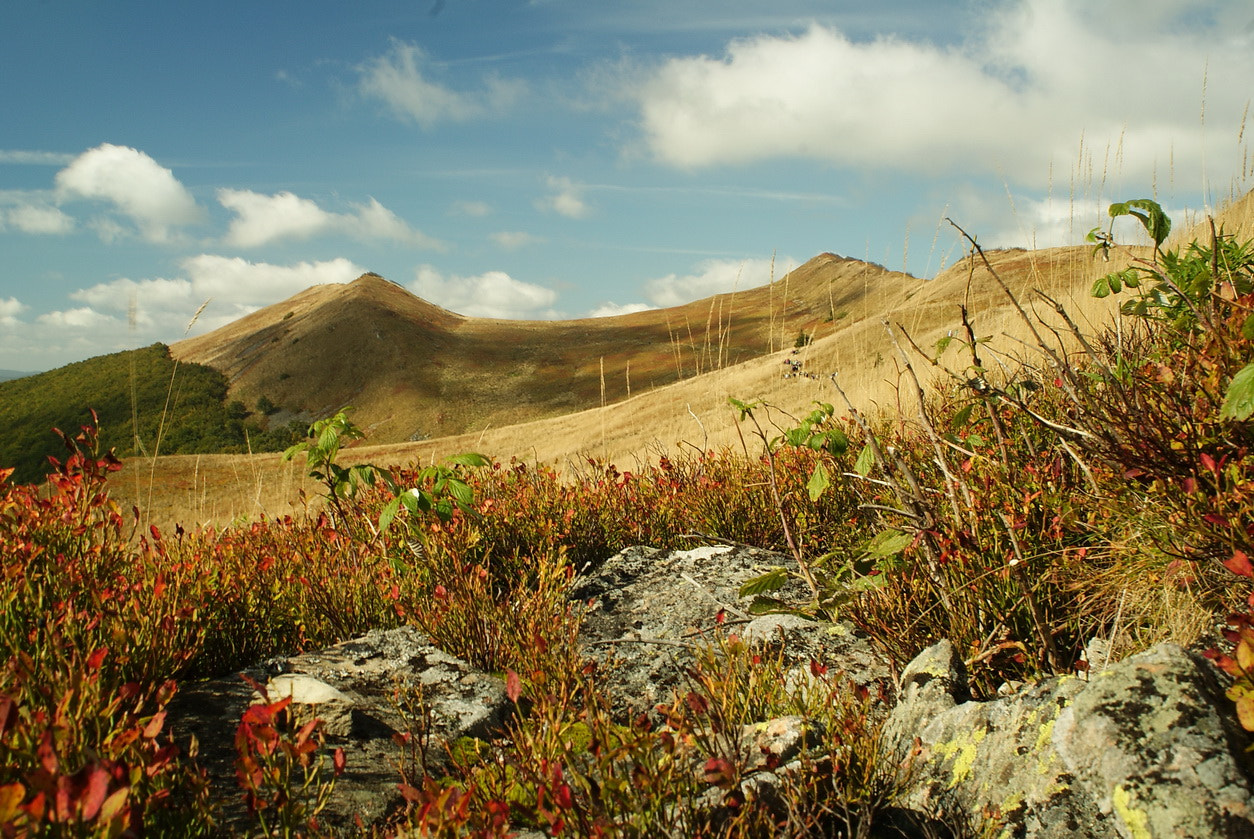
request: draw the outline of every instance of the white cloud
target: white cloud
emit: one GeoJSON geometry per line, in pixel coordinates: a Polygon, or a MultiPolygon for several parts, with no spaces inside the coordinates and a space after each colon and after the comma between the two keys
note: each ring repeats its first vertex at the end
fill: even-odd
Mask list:
{"type": "Polygon", "coordinates": [[[205,254],[183,260],[177,277],[139,279],[119,278],[71,293],[70,297],[82,306],[42,314],[28,323],[17,319],[26,307],[14,299],[0,300],[0,357],[0,367],[28,370],[37,365],[41,370],[89,356],[158,342],[172,342],[190,334],[200,334],[221,327],[263,306],[276,303],[315,284],[350,282],[365,271],[347,259],[279,265],[205,254]]]}
{"type": "MultiPolygon", "coordinates": [[[[130,337],[131,346],[137,341],[176,340],[185,333],[200,334],[226,324],[263,306],[278,302],[313,285],[348,282],[364,273],[364,269],[343,258],[322,262],[303,262],[290,265],[279,265],[208,254],[186,258],[181,264],[181,277],[140,279],[121,278],[73,292],[71,298],[90,307],[75,310],[77,319],[86,323],[90,312],[117,312],[116,318],[101,314],[109,322],[127,322],[133,306],[135,332],[130,337]],[[198,317],[197,312],[207,301],[208,305],[198,317]]],[[[65,327],[81,328],[83,324],[66,322],[65,327]]],[[[119,333],[119,339],[125,341],[126,336],[119,333]]]]}
{"type": "Polygon", "coordinates": [[[641,303],[636,303],[620,305],[610,301],[600,305],[588,313],[587,317],[592,318],[612,317],[650,310],[656,307],[641,303]]]}
{"type": "Polygon", "coordinates": [[[566,217],[578,219],[587,216],[591,210],[582,197],[583,187],[572,182],[569,178],[549,176],[546,180],[546,186],[551,190],[552,194],[536,200],[535,205],[538,209],[555,212],[566,217]]]}
{"type": "Polygon", "coordinates": [[[373,198],[365,204],[350,204],[351,213],[335,213],[324,210],[315,202],[286,191],[270,195],[245,190],[219,189],[217,195],[220,204],[235,214],[224,240],[226,244],[241,247],[253,247],[285,239],[307,239],[320,234],[339,232],[359,240],[380,239],[443,250],[442,243],[413,228],[373,198]]]}
{"type": "Polygon", "coordinates": [[[290,265],[278,265],[261,262],[250,262],[238,257],[224,257],[207,253],[183,260],[182,268],[190,281],[195,299],[209,298],[238,305],[266,305],[276,302],[314,285],[348,282],[365,273],[365,269],[344,258],[315,262],[301,262],[290,265]]]}
{"type": "Polygon", "coordinates": [[[428,62],[425,53],[415,45],[394,41],[388,53],[368,61],[358,68],[360,75],[359,90],[363,95],[381,100],[399,117],[428,128],[440,122],[462,121],[505,110],[520,98],[526,89],[523,82],[490,77],[485,80],[481,89],[468,92],[457,91],[428,79],[424,71],[428,62]]]}
{"type": "Polygon", "coordinates": [[[64,166],[72,162],[75,156],[73,154],[44,151],[22,150],[0,150],[0,164],[37,165],[64,166]]]}
{"type": "Polygon", "coordinates": [[[74,227],[74,219],[56,207],[45,204],[27,203],[7,209],[0,209],[0,230],[11,228],[24,233],[51,235],[69,233],[74,227]]]}
{"type": "Polygon", "coordinates": [[[749,259],[743,260],[711,259],[698,263],[696,273],[681,276],[674,274],[650,280],[645,285],[646,298],[656,307],[672,307],[717,294],[761,286],[781,277],[790,269],[782,266],[796,264],[788,260],[774,260],[774,270],[770,259],[749,259]]]}
{"type": "Polygon", "coordinates": [[[225,238],[227,244],[242,247],[252,247],[285,238],[308,238],[329,228],[332,224],[331,216],[310,199],[301,198],[290,192],[283,192],[273,195],[265,195],[251,191],[224,188],[218,190],[217,195],[220,204],[235,214],[225,238]]]}
{"type": "Polygon", "coordinates": [[[544,239],[525,232],[515,231],[501,231],[490,234],[490,239],[499,246],[508,250],[512,250],[544,242],[544,239]]]}
{"type": "Polygon", "coordinates": [[[15,298],[10,297],[6,299],[0,299],[0,325],[13,326],[17,324],[17,316],[23,312],[27,307],[15,298]]]}
{"type": "Polygon", "coordinates": [[[878,166],[918,171],[1003,172],[1012,182],[1043,185],[1051,165],[1101,168],[1107,156],[1130,177],[1166,177],[1173,159],[1175,179],[1200,177],[1201,150],[1208,135],[1234,147],[1254,70],[1248,15],[1198,0],[1171,0],[1149,5],[1131,0],[1109,0],[1098,15],[1084,0],[1020,0],[988,14],[966,43],[954,49],[891,38],[856,43],[839,31],[815,24],[799,35],[755,37],[729,42],[723,57],[675,57],[650,72],[626,94],[638,102],[641,137],[652,156],[681,168],[747,163],[772,158],[807,158],[848,166],[878,166]],[[1206,125],[1198,120],[1206,74],[1206,125]],[[1089,159],[1077,160],[1082,136],[1089,159]]]}
{"type": "Polygon", "coordinates": [[[479,275],[467,277],[443,275],[429,264],[417,268],[415,280],[408,286],[416,295],[465,316],[504,319],[551,319],[558,315],[552,308],[558,293],[551,289],[517,280],[502,271],[489,271],[479,275]]]}
{"type": "Polygon", "coordinates": [[[87,306],[73,309],[54,311],[43,314],[37,318],[37,322],[43,325],[56,328],[74,330],[92,330],[105,328],[116,325],[118,321],[110,316],[99,313],[87,306]]]}
{"type": "MultiPolygon", "coordinates": [[[[64,200],[79,198],[103,200],[111,204],[138,227],[142,236],[150,241],[164,242],[171,240],[173,229],[198,222],[202,217],[202,211],[190,193],[174,176],[171,170],[161,166],[146,154],[133,148],[108,144],[103,144],[81,154],[57,174],[55,180],[58,197],[64,200]]],[[[117,230],[115,221],[102,227],[107,231],[117,230]]]]}

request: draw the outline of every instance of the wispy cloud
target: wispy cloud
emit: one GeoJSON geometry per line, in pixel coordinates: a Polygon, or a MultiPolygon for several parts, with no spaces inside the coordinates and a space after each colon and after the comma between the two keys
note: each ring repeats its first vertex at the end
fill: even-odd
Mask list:
{"type": "Polygon", "coordinates": [[[490,234],[489,238],[497,245],[507,250],[514,250],[536,244],[543,243],[546,239],[526,232],[516,231],[501,231],[490,234]]]}
{"type": "Polygon", "coordinates": [[[477,201],[461,200],[453,203],[449,212],[453,215],[465,216],[475,218],[485,217],[489,215],[493,212],[491,205],[482,201],[477,201]]]}
{"type": "Polygon", "coordinates": [[[460,91],[430,79],[431,64],[423,50],[415,45],[394,40],[388,52],[365,62],[358,69],[360,75],[358,90],[364,97],[381,100],[397,117],[428,128],[443,122],[458,122],[502,112],[512,106],[527,90],[524,82],[492,76],[485,77],[477,89],[460,91]]]}
{"type": "Polygon", "coordinates": [[[75,154],[46,151],[22,150],[6,150],[0,149],[0,164],[63,166],[67,165],[74,160],[75,154]]]}

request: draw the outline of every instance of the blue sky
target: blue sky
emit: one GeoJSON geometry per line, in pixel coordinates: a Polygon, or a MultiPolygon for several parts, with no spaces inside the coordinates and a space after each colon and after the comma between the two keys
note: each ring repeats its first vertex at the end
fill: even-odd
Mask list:
{"type": "Polygon", "coordinates": [[[670,305],[764,282],[827,250],[927,276],[963,253],[946,214],[990,245],[1051,245],[1078,242],[1111,200],[1154,195],[1177,215],[1204,210],[1250,184],[1246,115],[1254,87],[1254,12],[1244,0],[912,0],[874,3],[803,0],[276,0],[204,3],[2,0],[0,18],[0,368],[34,372],[104,353],[207,331],[318,282],[345,282],[369,269],[463,315],[536,319],[583,317],[670,305]]]}

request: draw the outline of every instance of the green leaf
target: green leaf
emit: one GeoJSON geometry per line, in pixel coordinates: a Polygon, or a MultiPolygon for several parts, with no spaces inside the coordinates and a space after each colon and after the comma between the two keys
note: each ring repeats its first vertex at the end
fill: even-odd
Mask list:
{"type": "Polygon", "coordinates": [[[890,557],[898,554],[911,544],[913,536],[894,529],[887,529],[877,534],[867,543],[866,550],[869,554],[878,557],[890,557]]]}
{"type": "Polygon", "coordinates": [[[969,421],[974,407],[972,404],[968,404],[958,411],[953,417],[950,422],[950,426],[954,429],[964,427],[969,421]]]}
{"type": "Polygon", "coordinates": [[[464,482],[450,478],[446,486],[447,492],[460,504],[468,507],[474,503],[473,490],[464,482]]]}
{"type": "Polygon", "coordinates": [[[1133,199],[1128,201],[1112,203],[1107,210],[1112,219],[1127,215],[1137,218],[1158,247],[1165,241],[1170,232],[1171,222],[1159,204],[1151,199],[1133,199]]]}
{"type": "Polygon", "coordinates": [[[785,440],[790,446],[798,448],[806,447],[808,441],[809,435],[808,429],[802,428],[794,428],[786,430],[783,436],[785,440]]]}
{"type": "Polygon", "coordinates": [[[484,455],[474,452],[466,452],[449,457],[446,462],[452,465],[457,465],[475,468],[486,467],[491,465],[491,460],[484,455]]]}
{"type": "Polygon", "coordinates": [[[831,455],[836,456],[843,454],[847,451],[849,444],[849,440],[846,434],[840,429],[831,429],[826,434],[826,449],[831,455]]]}
{"type": "Polygon", "coordinates": [[[936,344],[936,351],[938,356],[943,353],[954,339],[952,335],[948,335],[938,340],[936,344]]]}
{"type": "Polygon", "coordinates": [[[855,472],[864,477],[869,475],[875,463],[875,453],[872,444],[868,443],[863,448],[859,454],[855,462],[854,467],[855,472]]]}
{"type": "Polygon", "coordinates": [[[740,414],[740,419],[743,420],[748,416],[752,414],[753,409],[757,406],[757,402],[749,403],[729,396],[728,400],[731,405],[739,410],[740,414]]]}
{"type": "Polygon", "coordinates": [[[379,516],[378,525],[378,531],[384,534],[394,519],[399,509],[401,502],[400,497],[396,497],[384,507],[379,516]]]}
{"type": "Polygon", "coordinates": [[[1251,314],[1245,321],[1242,326],[1241,332],[1242,336],[1248,340],[1254,340],[1254,314],[1251,314]]]}
{"type": "Polygon", "coordinates": [[[739,590],[739,597],[755,596],[766,592],[777,591],[785,585],[788,579],[788,572],[782,568],[776,568],[764,574],[746,581],[739,590]]]}
{"type": "Polygon", "coordinates": [[[1233,377],[1228,387],[1223,404],[1220,410],[1220,418],[1240,421],[1248,419],[1254,412],[1254,363],[1249,363],[1233,377]]]}
{"type": "Polygon", "coordinates": [[[830,478],[827,471],[821,462],[816,463],[812,474],[807,484],[807,489],[811,502],[815,502],[830,485],[830,478]]]}
{"type": "Polygon", "coordinates": [[[792,609],[783,601],[776,598],[764,597],[758,596],[750,604],[747,610],[750,615],[759,615],[782,612],[789,613],[796,613],[796,610],[792,609]]]}

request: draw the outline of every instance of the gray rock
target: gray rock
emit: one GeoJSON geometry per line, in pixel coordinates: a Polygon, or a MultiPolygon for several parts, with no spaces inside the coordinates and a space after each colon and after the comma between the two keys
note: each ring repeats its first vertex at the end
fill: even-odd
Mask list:
{"type": "MultiPolygon", "coordinates": [[[[852,625],[812,622],[795,615],[772,615],[751,619],[747,612],[751,599],[739,597],[740,586],[775,567],[795,570],[795,563],[784,555],[745,547],[709,546],[680,552],[636,546],[620,552],[579,582],[571,597],[591,603],[581,634],[586,654],[601,665],[615,710],[623,719],[654,711],[657,705],[668,702],[676,690],[686,690],[696,647],[711,644],[721,633],[740,632],[746,640],[783,649],[786,661],[794,666],[790,678],[799,683],[809,677],[809,661],[843,672],[875,693],[892,693],[889,664],[852,625]],[[723,609],[726,622],[720,626],[716,616],[723,609]]],[[[786,602],[804,603],[809,592],[802,583],[794,579],[778,595],[786,602]]]]}
{"type": "Polygon", "coordinates": [[[267,661],[236,676],[183,687],[170,708],[175,740],[186,746],[193,735],[200,745],[200,762],[209,771],[212,787],[222,806],[227,833],[235,833],[250,823],[234,774],[234,735],[245,708],[261,698],[241,675],[265,685],[271,702],[290,695],[299,721],[315,716],[324,721],[327,752],[342,747],[346,758],[346,773],[337,780],[331,802],[319,817],[320,824],[339,830],[351,830],[358,820],[369,826],[403,805],[398,789],[402,766],[415,781],[424,769],[438,773],[444,759],[443,744],[462,736],[489,737],[502,731],[511,707],[502,682],[439,650],[412,626],[370,634],[314,653],[267,661]],[[417,752],[400,746],[392,737],[413,731],[417,752]]]}
{"type": "Polygon", "coordinates": [[[999,836],[1047,839],[1078,836],[1147,837],[1254,837],[1254,789],[1244,749],[1248,739],[1221,710],[1226,699],[1208,662],[1167,644],[1130,658],[1085,680],[1059,676],[1030,686],[1009,697],[981,703],[966,701],[964,668],[947,641],[923,652],[903,673],[901,702],[891,715],[883,733],[885,747],[912,767],[903,804],[921,812],[949,812],[978,825],[987,816],[1000,827],[999,836]]]}

